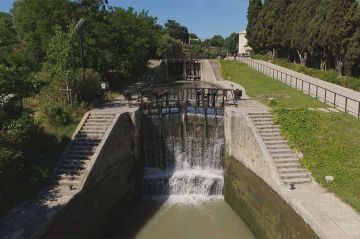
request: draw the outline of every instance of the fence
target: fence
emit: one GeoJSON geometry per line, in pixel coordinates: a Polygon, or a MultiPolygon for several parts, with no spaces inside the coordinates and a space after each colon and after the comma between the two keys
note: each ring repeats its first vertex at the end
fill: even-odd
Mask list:
{"type": "Polygon", "coordinates": [[[326,103],[341,111],[348,113],[360,119],[360,101],[344,95],[335,92],[326,88],[305,80],[273,68],[263,64],[255,61],[249,58],[241,58],[238,58],[238,60],[248,65],[254,69],[267,75],[288,85],[314,97],[317,99],[322,100],[326,103]]]}

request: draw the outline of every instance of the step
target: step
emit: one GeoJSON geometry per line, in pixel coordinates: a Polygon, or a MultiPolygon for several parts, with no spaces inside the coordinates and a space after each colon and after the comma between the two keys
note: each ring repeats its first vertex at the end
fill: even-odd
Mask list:
{"type": "Polygon", "coordinates": [[[298,161],[297,162],[283,163],[276,163],[276,167],[279,169],[294,168],[301,168],[301,167],[298,161]]]}
{"type": "Polygon", "coordinates": [[[263,129],[259,130],[258,128],[258,132],[261,134],[276,134],[274,133],[278,134],[282,134],[281,133],[280,129],[263,129]]]}
{"type": "Polygon", "coordinates": [[[273,145],[269,146],[271,145],[266,145],[267,149],[270,151],[278,151],[287,150],[291,150],[287,144],[285,143],[286,144],[273,145]]]}
{"type": "Polygon", "coordinates": [[[61,165],[70,165],[82,167],[87,167],[88,165],[88,161],[84,160],[64,159],[59,166],[61,167],[61,165]]]}
{"type": "Polygon", "coordinates": [[[75,190],[79,188],[78,187],[80,186],[80,181],[72,181],[64,180],[60,180],[55,183],[61,186],[65,186],[70,187],[67,189],[71,190],[75,190]]]}
{"type": "Polygon", "coordinates": [[[64,159],[65,160],[85,160],[83,161],[91,160],[91,157],[93,156],[81,155],[66,155],[64,159]]]}
{"type": "Polygon", "coordinates": [[[94,119],[87,119],[86,121],[85,125],[87,125],[86,123],[95,124],[101,124],[99,125],[106,124],[111,124],[112,122],[112,120],[95,119],[94,119]]]}
{"type": "Polygon", "coordinates": [[[283,137],[279,136],[275,137],[266,137],[262,138],[265,143],[266,141],[266,144],[270,143],[285,142],[283,137]]]}
{"type": "Polygon", "coordinates": [[[84,148],[75,147],[77,148],[73,147],[70,147],[72,148],[67,152],[67,155],[72,154],[85,154],[87,155],[94,152],[93,149],[93,147],[86,148],[82,147],[84,148]]]}
{"type": "Polygon", "coordinates": [[[283,154],[289,155],[294,153],[289,149],[285,149],[281,150],[282,149],[278,150],[280,149],[272,149],[274,150],[269,150],[270,154],[273,155],[285,155],[283,154]]]}
{"type": "Polygon", "coordinates": [[[108,128],[108,126],[100,126],[102,125],[98,126],[89,126],[85,125],[87,126],[83,126],[81,130],[85,130],[96,131],[106,131],[108,128]]]}
{"type": "Polygon", "coordinates": [[[288,146],[287,141],[286,142],[283,138],[282,140],[269,141],[265,142],[266,146],[275,146],[273,147],[277,146],[281,146],[285,145],[288,146]]]}
{"type": "Polygon", "coordinates": [[[81,171],[79,170],[68,168],[58,168],[56,171],[61,174],[71,175],[69,176],[75,175],[79,176],[82,175],[84,170],[81,171]]]}
{"type": "Polygon", "coordinates": [[[253,116],[250,115],[250,118],[256,120],[272,120],[273,117],[271,115],[267,115],[253,116]]]}
{"type": "Polygon", "coordinates": [[[274,159],[273,160],[276,165],[282,164],[293,163],[298,163],[299,165],[299,159],[298,159],[294,157],[290,158],[286,158],[274,159]]]}
{"type": "Polygon", "coordinates": [[[107,132],[106,131],[96,130],[91,130],[83,129],[79,131],[78,134],[97,134],[95,135],[99,134],[100,136],[100,134],[103,135],[107,132]]]}
{"type": "Polygon", "coordinates": [[[302,178],[308,178],[309,176],[310,175],[306,172],[302,172],[304,173],[288,173],[280,174],[280,177],[283,179],[287,179],[302,178]]]}
{"type": "Polygon", "coordinates": [[[268,116],[272,116],[272,114],[270,113],[265,113],[267,112],[263,113],[249,113],[250,116],[265,116],[263,115],[268,116]]]}
{"type": "Polygon", "coordinates": [[[302,184],[311,182],[311,178],[309,177],[305,178],[298,178],[288,179],[284,179],[282,180],[284,184],[302,184]]]}
{"type": "Polygon", "coordinates": [[[273,121],[270,119],[253,119],[251,120],[255,123],[266,123],[264,122],[268,123],[272,123],[273,125],[273,121]]]}
{"type": "Polygon", "coordinates": [[[89,114],[88,119],[114,119],[114,116],[104,115],[90,115],[89,114]]]}
{"type": "Polygon", "coordinates": [[[275,159],[283,159],[296,158],[296,155],[293,153],[285,153],[287,154],[283,153],[285,154],[272,154],[272,158],[275,159]]]}
{"type": "Polygon", "coordinates": [[[278,169],[279,174],[283,175],[284,174],[300,173],[307,173],[307,170],[304,169],[300,167],[296,168],[286,168],[278,169]]]}
{"type": "Polygon", "coordinates": [[[101,140],[102,139],[93,139],[81,138],[82,137],[78,138],[76,140],[76,137],[73,146],[74,144],[79,145],[96,145],[100,144],[101,140]]]}
{"type": "Polygon", "coordinates": [[[266,126],[257,126],[255,127],[259,130],[281,130],[280,127],[273,125],[268,125],[266,126]]]}
{"type": "Polygon", "coordinates": [[[74,164],[66,164],[62,163],[59,165],[59,169],[63,168],[64,169],[70,169],[78,171],[82,171],[86,169],[86,165],[74,164]]]}
{"type": "Polygon", "coordinates": [[[70,150],[71,151],[95,151],[95,150],[97,147],[97,145],[83,144],[73,144],[70,150]]]}
{"type": "Polygon", "coordinates": [[[274,125],[272,121],[268,121],[270,122],[261,122],[263,123],[259,122],[255,122],[254,124],[256,128],[261,127],[269,127],[274,125]]]}
{"type": "Polygon", "coordinates": [[[55,176],[54,179],[55,180],[59,181],[62,180],[76,181],[80,181],[82,177],[78,175],[69,175],[63,174],[59,174],[55,176]]]}
{"type": "Polygon", "coordinates": [[[97,123],[89,122],[85,122],[83,127],[108,127],[108,126],[112,124],[110,123],[97,123]]]}
{"type": "Polygon", "coordinates": [[[281,136],[280,132],[275,132],[273,133],[259,133],[262,138],[272,138],[276,137],[281,136]]]}
{"type": "Polygon", "coordinates": [[[104,135],[96,134],[77,134],[76,137],[76,139],[97,139],[101,140],[103,136],[104,135]]]}

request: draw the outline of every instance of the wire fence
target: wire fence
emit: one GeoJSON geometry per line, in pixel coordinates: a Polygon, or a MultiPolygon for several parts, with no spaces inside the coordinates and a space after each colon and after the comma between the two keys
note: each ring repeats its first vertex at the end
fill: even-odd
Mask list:
{"type": "Polygon", "coordinates": [[[269,76],[303,92],[317,99],[321,100],[335,108],[340,111],[348,113],[360,119],[360,101],[336,92],[308,81],[289,74],[255,61],[249,58],[239,57],[241,58],[237,58],[239,61],[245,63],[254,69],[265,74],[265,75],[269,76]]]}

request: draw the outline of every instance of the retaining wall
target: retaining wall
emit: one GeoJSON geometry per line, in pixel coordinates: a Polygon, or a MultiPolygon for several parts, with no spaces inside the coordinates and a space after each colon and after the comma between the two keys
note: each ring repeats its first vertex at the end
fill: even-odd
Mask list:
{"type": "Polygon", "coordinates": [[[129,211],[134,207],[140,196],[141,191],[142,169],[143,165],[140,153],[139,131],[140,123],[138,113],[122,113],[113,127],[106,139],[84,185],[83,190],[76,195],[55,218],[48,228],[40,237],[45,238],[91,238],[98,237],[103,229],[111,218],[112,213],[123,216],[124,221],[129,211]]]}

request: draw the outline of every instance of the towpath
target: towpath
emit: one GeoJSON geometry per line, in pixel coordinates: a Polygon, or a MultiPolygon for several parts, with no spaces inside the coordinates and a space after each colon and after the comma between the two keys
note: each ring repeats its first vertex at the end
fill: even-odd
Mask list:
{"type": "Polygon", "coordinates": [[[239,58],[236,60],[247,64],[256,70],[285,83],[323,101],[336,108],[341,111],[346,112],[352,115],[360,118],[360,93],[353,90],[318,79],[280,66],[267,62],[260,60],[253,60],[249,58],[239,58]]]}

